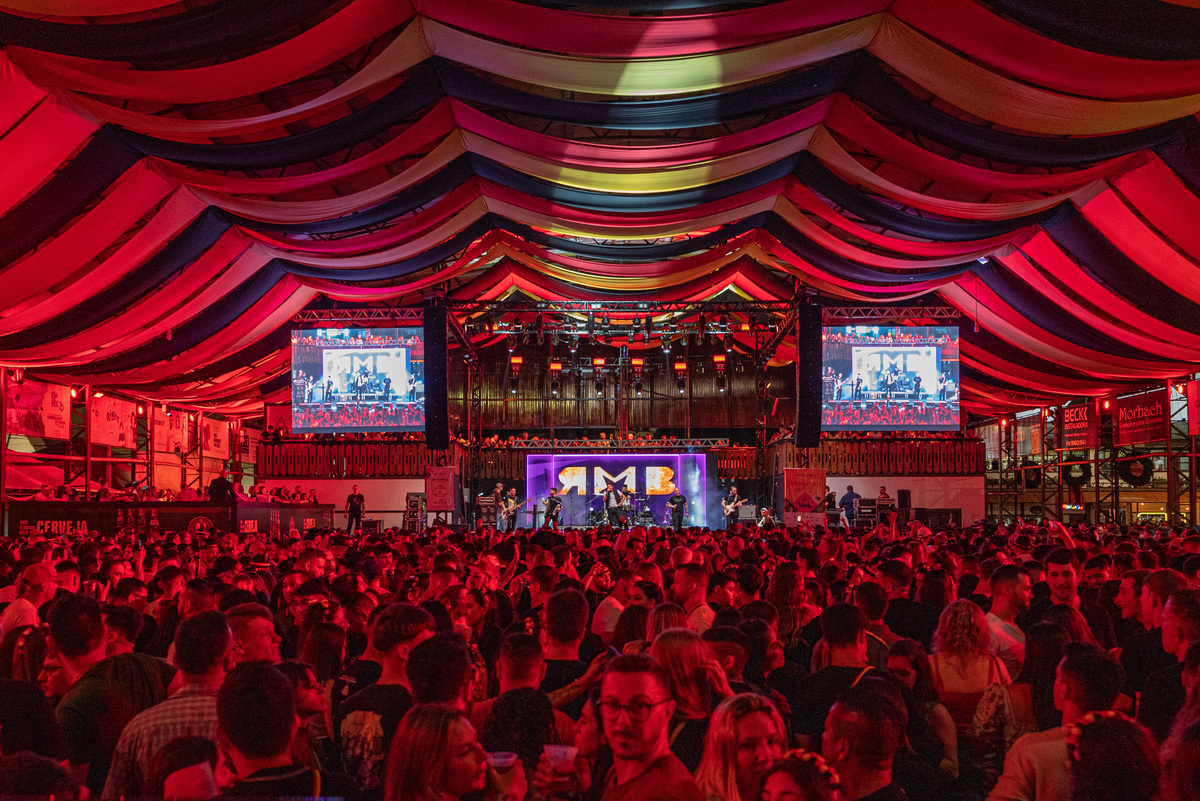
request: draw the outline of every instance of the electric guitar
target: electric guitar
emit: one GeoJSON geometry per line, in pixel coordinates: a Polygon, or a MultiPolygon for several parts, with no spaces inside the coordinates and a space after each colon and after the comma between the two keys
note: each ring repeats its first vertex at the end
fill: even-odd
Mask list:
{"type": "Polygon", "coordinates": [[[746,499],[740,499],[731,504],[727,504],[723,499],[721,502],[725,515],[730,515],[740,508],[746,501],[746,499]]]}
{"type": "Polygon", "coordinates": [[[505,501],[505,505],[503,510],[503,514],[507,519],[515,516],[522,507],[534,499],[534,497],[531,497],[517,504],[515,501],[505,501]]]}

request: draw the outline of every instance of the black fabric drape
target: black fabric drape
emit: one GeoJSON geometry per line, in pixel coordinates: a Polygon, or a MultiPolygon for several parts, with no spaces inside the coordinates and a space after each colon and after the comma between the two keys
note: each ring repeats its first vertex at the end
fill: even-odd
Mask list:
{"type": "Polygon", "coordinates": [[[406,215],[448,193],[473,177],[470,156],[464,154],[451,161],[444,168],[425,180],[394,195],[386,201],[373,207],[332,219],[303,223],[280,223],[261,221],[222,211],[223,219],[250,230],[289,232],[312,234],[339,234],[374,227],[396,218],[406,215]]]}
{"type": "Polygon", "coordinates": [[[1009,271],[993,262],[986,266],[978,266],[972,269],[976,276],[1007,304],[1035,325],[1056,337],[1070,343],[1099,353],[1144,361],[1163,361],[1126,343],[1103,334],[1064,312],[1061,308],[1039,293],[1031,290],[1028,286],[1009,271]]]}
{"type": "Polygon", "coordinates": [[[243,0],[217,0],[170,16],[131,22],[96,24],[63,23],[0,12],[0,43],[71,56],[101,60],[138,62],[178,60],[196,57],[206,58],[253,44],[287,29],[334,6],[346,4],[347,0],[289,0],[285,2],[247,2],[243,0]]]}
{"type": "Polygon", "coordinates": [[[173,330],[171,339],[161,338],[136,350],[95,361],[86,366],[86,373],[115,372],[134,369],[169,360],[200,344],[236,324],[237,319],[259,302],[285,275],[284,268],[273,259],[251,278],[220,300],[198,313],[195,317],[173,330]]]}
{"type": "Polygon", "coordinates": [[[294,165],[340,152],[370,139],[403,122],[419,111],[432,105],[444,95],[431,65],[423,63],[413,69],[405,81],[376,101],[348,115],[326,125],[294,135],[256,142],[219,145],[177,142],[115,128],[116,135],[129,147],[145,154],[200,168],[224,170],[253,170],[294,165]]]}
{"type": "MultiPolygon", "coordinates": [[[[124,146],[112,129],[105,127],[100,129],[78,153],[32,194],[0,218],[0,267],[4,267],[36,248],[84,210],[118,178],[140,160],[140,155],[124,146]]],[[[4,277],[0,271],[0,283],[4,277]]]]}
{"type": "Polygon", "coordinates": [[[899,286],[926,281],[952,279],[977,266],[977,262],[966,263],[903,273],[886,271],[853,261],[831,252],[806,237],[777,215],[772,212],[767,214],[763,228],[787,248],[807,262],[824,271],[846,280],[869,286],[899,286]]]}
{"type": "Polygon", "coordinates": [[[971,241],[1010,233],[1053,216],[1055,209],[1014,218],[991,221],[949,221],[911,215],[890,206],[861,192],[841,179],[809,152],[802,152],[797,157],[796,175],[806,185],[870,223],[883,226],[891,230],[932,240],[949,241],[971,241]]]}
{"type": "Polygon", "coordinates": [[[1200,58],[1200,10],[1161,0],[982,0],[984,4],[1051,39],[1069,44],[1079,48],[1121,57],[1148,60],[1183,60],[1200,58]]]}
{"type": "Polygon", "coordinates": [[[430,267],[454,255],[495,227],[490,215],[485,215],[448,240],[416,256],[381,266],[349,269],[311,266],[281,260],[281,266],[289,272],[301,276],[351,283],[385,281],[406,276],[430,267]]]}
{"type": "Polygon", "coordinates": [[[0,349],[8,350],[43,345],[82,332],[115,316],[149,295],[171,280],[187,280],[181,277],[182,271],[216,242],[231,227],[211,209],[204,212],[185,229],[139,267],[107,288],[90,297],[86,301],[51,319],[12,334],[0,336],[0,349]]]}
{"type": "Polygon", "coordinates": [[[1075,207],[1068,204],[1063,207],[1055,217],[1045,222],[1043,228],[1050,239],[1075,260],[1100,283],[1168,325],[1195,334],[1200,334],[1200,306],[1160,281],[1129,258],[1091,225],[1075,207]]]}

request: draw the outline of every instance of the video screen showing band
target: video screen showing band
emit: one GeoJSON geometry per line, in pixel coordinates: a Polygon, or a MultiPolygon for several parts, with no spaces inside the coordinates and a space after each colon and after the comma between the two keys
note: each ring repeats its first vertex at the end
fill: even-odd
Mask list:
{"type": "Polygon", "coordinates": [[[822,429],[828,431],[952,431],[960,427],[959,332],[956,326],[928,327],[849,326],[824,328],[823,333],[822,392],[822,429]]]}
{"type": "Polygon", "coordinates": [[[292,351],[292,430],[297,433],[338,433],[396,431],[425,431],[424,343],[421,328],[355,329],[325,329],[294,330],[291,335],[292,351]]]}
{"type": "Polygon", "coordinates": [[[657,454],[531,454],[526,457],[526,486],[531,498],[524,505],[518,526],[541,525],[550,488],[555,487],[562,503],[559,526],[591,526],[606,523],[615,518],[624,525],[663,526],[672,524],[669,501],[677,490],[683,496],[684,526],[706,526],[706,458],[704,454],[673,453],[657,454]],[[613,492],[605,494],[609,483],[613,485],[613,492]],[[539,513],[536,522],[529,513],[539,513]]]}

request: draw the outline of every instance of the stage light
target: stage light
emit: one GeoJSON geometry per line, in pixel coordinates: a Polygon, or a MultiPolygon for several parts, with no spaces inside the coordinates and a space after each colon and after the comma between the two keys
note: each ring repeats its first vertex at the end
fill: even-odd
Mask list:
{"type": "Polygon", "coordinates": [[[639,370],[644,367],[644,357],[631,357],[630,362],[631,366],[639,370]]]}
{"type": "Polygon", "coordinates": [[[643,383],[640,377],[635,380],[634,384],[634,388],[637,395],[639,397],[643,396],[643,383]]]}
{"type": "Polygon", "coordinates": [[[601,357],[595,357],[591,360],[594,367],[603,367],[606,362],[605,358],[601,357]]]}
{"type": "Polygon", "coordinates": [[[557,346],[559,343],[559,334],[557,330],[552,332],[551,339],[552,345],[557,346]]]}
{"type": "Polygon", "coordinates": [[[1003,427],[1007,427],[1008,425],[1008,420],[1004,418],[1003,417],[1000,421],[1000,426],[1003,427]]]}
{"type": "Polygon", "coordinates": [[[94,392],[93,393],[93,397],[98,398],[104,397],[104,392],[102,391],[96,391],[94,392]]]}
{"type": "Polygon", "coordinates": [[[509,379],[510,395],[516,395],[518,390],[518,375],[514,372],[509,379]]]}
{"type": "Polygon", "coordinates": [[[550,387],[552,395],[556,396],[559,394],[559,390],[560,386],[557,378],[553,378],[550,383],[550,387]]]}
{"type": "Polygon", "coordinates": [[[516,341],[514,336],[510,336],[506,338],[507,348],[511,354],[515,349],[516,341]]]}
{"type": "Polygon", "coordinates": [[[573,354],[577,352],[578,348],[578,339],[571,339],[569,346],[569,351],[573,354]]]}
{"type": "Polygon", "coordinates": [[[603,396],[605,389],[605,381],[603,375],[598,375],[595,380],[595,390],[597,396],[603,396]]]}
{"type": "Polygon", "coordinates": [[[727,352],[731,352],[733,347],[733,338],[731,334],[726,334],[723,339],[724,348],[727,352]]]}
{"type": "Polygon", "coordinates": [[[71,388],[70,390],[70,394],[73,399],[78,397],[77,396],[77,392],[76,388],[71,388]]]}
{"type": "Polygon", "coordinates": [[[686,390],[686,379],[681,375],[677,380],[677,386],[679,394],[683,395],[686,390]]]}
{"type": "Polygon", "coordinates": [[[145,410],[143,406],[139,405],[137,408],[137,412],[140,416],[141,415],[145,413],[145,410]]]}
{"type": "Polygon", "coordinates": [[[717,379],[717,388],[720,393],[724,393],[726,389],[726,377],[722,374],[718,374],[717,379]]]}
{"type": "Polygon", "coordinates": [[[671,350],[672,344],[671,340],[669,336],[664,336],[662,342],[662,347],[665,354],[669,355],[671,350]]]}
{"type": "Polygon", "coordinates": [[[1103,401],[1103,408],[1107,410],[1108,409],[1109,409],[1111,405],[1110,401],[1106,399],[1106,400],[1103,401]]]}
{"type": "Polygon", "coordinates": [[[713,361],[719,368],[723,368],[726,363],[727,357],[723,354],[714,354],[713,361]]]}
{"type": "Polygon", "coordinates": [[[587,318],[586,329],[589,336],[593,336],[595,332],[595,314],[590,311],[587,318]]]}
{"type": "Polygon", "coordinates": [[[523,364],[523,356],[515,355],[510,357],[510,364],[516,368],[523,364]]]}
{"type": "Polygon", "coordinates": [[[676,361],[673,365],[673,369],[677,372],[683,372],[687,370],[687,361],[676,361]]]}
{"type": "Polygon", "coordinates": [[[558,373],[563,370],[563,363],[556,361],[552,361],[549,365],[549,369],[551,372],[558,373]]]}
{"type": "Polygon", "coordinates": [[[606,313],[602,319],[602,324],[605,328],[609,328],[611,325],[610,316],[606,313]]]}
{"type": "Polygon", "coordinates": [[[632,329],[639,329],[641,326],[641,318],[635,315],[632,322],[632,329]]]}

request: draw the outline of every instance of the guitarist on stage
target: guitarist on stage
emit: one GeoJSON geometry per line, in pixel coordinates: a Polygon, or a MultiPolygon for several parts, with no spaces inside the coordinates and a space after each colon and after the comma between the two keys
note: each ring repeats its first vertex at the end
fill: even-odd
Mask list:
{"type": "Polygon", "coordinates": [[[726,519],[725,531],[734,531],[736,527],[738,518],[738,511],[746,500],[739,497],[736,485],[730,487],[728,496],[721,501],[726,519]]]}
{"type": "Polygon", "coordinates": [[[553,527],[553,530],[557,533],[559,529],[559,516],[563,502],[558,498],[557,487],[550,487],[550,494],[545,501],[545,515],[543,527],[553,527]]]}
{"type": "Polygon", "coordinates": [[[504,500],[504,505],[503,512],[506,519],[506,523],[505,534],[512,534],[515,528],[520,506],[517,501],[516,488],[511,488],[504,500]]]}

